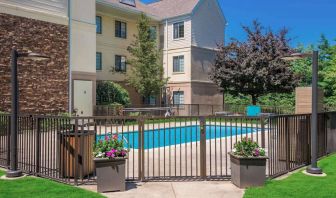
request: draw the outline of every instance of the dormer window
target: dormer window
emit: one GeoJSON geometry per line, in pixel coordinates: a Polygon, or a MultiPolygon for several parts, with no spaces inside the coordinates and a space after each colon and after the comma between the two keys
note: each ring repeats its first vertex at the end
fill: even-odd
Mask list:
{"type": "Polygon", "coordinates": [[[173,26],[173,38],[176,39],[184,38],[184,22],[177,22],[179,23],[174,23],[173,26]]]}

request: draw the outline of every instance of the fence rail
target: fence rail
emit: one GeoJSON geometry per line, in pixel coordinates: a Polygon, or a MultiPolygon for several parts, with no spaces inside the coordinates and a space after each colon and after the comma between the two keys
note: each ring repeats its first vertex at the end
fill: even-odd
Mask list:
{"type": "MultiPolygon", "coordinates": [[[[18,132],[18,167],[26,173],[49,178],[71,184],[77,184],[94,183],[96,179],[92,155],[93,143],[113,134],[118,134],[119,139],[124,141],[126,148],[130,150],[126,165],[126,180],[186,180],[209,179],[229,179],[231,174],[229,152],[231,152],[235,143],[245,137],[251,138],[264,148],[268,157],[267,166],[267,176],[274,177],[310,163],[310,123],[311,115],[280,115],[263,117],[229,116],[191,116],[169,117],[116,117],[106,116],[84,117],[34,116],[20,116],[18,132]]],[[[327,140],[336,133],[332,127],[330,118],[335,117],[335,113],[320,113],[318,121],[318,153],[319,157],[323,156],[332,151],[331,147],[335,147],[327,140]]],[[[9,115],[0,115],[0,166],[7,168],[9,163],[9,115]]]]}
{"type": "MultiPolygon", "coordinates": [[[[225,104],[220,105],[200,104],[174,104],[170,105],[161,106],[153,105],[135,105],[130,107],[114,106],[102,105],[98,105],[93,107],[95,116],[122,116],[120,115],[129,116],[140,116],[138,115],[147,116],[164,116],[168,109],[170,110],[173,116],[206,116],[215,115],[218,113],[223,113],[229,115],[245,115],[247,105],[225,104]]],[[[294,113],[293,109],[285,107],[270,106],[266,106],[260,105],[262,113],[283,114],[290,114],[294,113]]]]}

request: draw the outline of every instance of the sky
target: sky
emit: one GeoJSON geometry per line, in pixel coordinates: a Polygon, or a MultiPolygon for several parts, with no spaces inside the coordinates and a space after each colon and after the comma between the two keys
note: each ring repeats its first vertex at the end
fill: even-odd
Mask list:
{"type": "MultiPolygon", "coordinates": [[[[245,35],[241,27],[243,25],[250,25],[255,18],[265,27],[269,27],[273,30],[276,31],[284,27],[289,28],[289,36],[292,40],[291,45],[296,46],[300,44],[308,45],[313,44],[317,44],[322,33],[335,45],[336,33],[336,0],[218,0],[222,8],[224,14],[228,21],[228,25],[226,29],[226,41],[229,41],[233,37],[241,40],[245,40],[245,35]]],[[[153,1],[154,0],[141,0],[146,3],[153,1]]]]}

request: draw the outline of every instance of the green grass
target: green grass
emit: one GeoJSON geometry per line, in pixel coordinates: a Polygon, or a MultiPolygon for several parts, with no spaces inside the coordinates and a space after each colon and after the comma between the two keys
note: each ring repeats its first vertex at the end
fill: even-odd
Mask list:
{"type": "MultiPolygon", "coordinates": [[[[26,177],[21,179],[15,180],[0,180],[0,197],[13,198],[65,198],[63,197],[72,198],[102,198],[103,196],[99,194],[85,190],[72,186],[59,183],[46,179],[31,177],[26,177]]],[[[5,175],[4,171],[0,171],[0,176],[5,175]]]]}
{"type": "Polygon", "coordinates": [[[336,197],[336,154],[326,157],[319,161],[319,165],[327,175],[327,177],[313,177],[303,174],[301,170],[293,174],[287,178],[283,180],[272,180],[268,181],[264,187],[252,188],[247,189],[245,193],[244,198],[329,198],[336,197]]]}

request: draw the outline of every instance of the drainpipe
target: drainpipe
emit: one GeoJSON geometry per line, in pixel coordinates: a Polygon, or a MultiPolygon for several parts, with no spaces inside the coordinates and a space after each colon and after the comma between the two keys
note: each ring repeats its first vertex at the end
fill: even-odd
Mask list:
{"type": "Polygon", "coordinates": [[[72,27],[72,11],[71,0],[68,0],[68,43],[69,41],[68,49],[68,53],[69,61],[68,59],[69,65],[69,74],[68,78],[69,82],[68,93],[68,111],[71,115],[72,113],[72,91],[73,93],[72,86],[72,63],[71,65],[72,55],[71,51],[72,47],[72,37],[71,33],[72,27]]]}
{"type": "MultiPolygon", "coordinates": [[[[169,38],[168,40],[169,36],[168,24],[168,20],[167,18],[165,23],[166,29],[166,70],[167,80],[168,78],[168,60],[169,62],[168,52],[169,38]]],[[[168,104],[168,95],[167,91],[168,85],[168,80],[166,83],[166,91],[165,89],[166,95],[165,93],[166,97],[166,107],[168,104]]]]}

